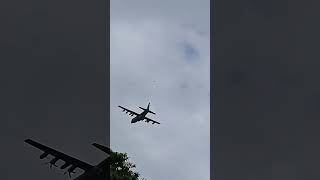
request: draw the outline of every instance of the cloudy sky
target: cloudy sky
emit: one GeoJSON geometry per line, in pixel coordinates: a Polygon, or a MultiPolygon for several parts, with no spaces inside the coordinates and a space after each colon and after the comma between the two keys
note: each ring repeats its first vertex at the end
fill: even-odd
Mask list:
{"type": "Polygon", "coordinates": [[[210,36],[209,21],[209,0],[173,0],[153,1],[139,0],[134,2],[125,0],[111,0],[111,56],[111,76],[110,80],[111,90],[111,147],[116,151],[127,152],[133,162],[137,165],[137,169],[145,178],[154,180],[167,179],[181,179],[192,180],[197,179],[208,180],[210,174],[209,170],[210,110],[210,86],[209,67],[210,61],[209,40],[210,36]],[[151,101],[151,108],[157,115],[147,115],[153,119],[162,123],[158,125],[143,123],[130,124],[131,117],[122,112],[117,106],[121,105],[137,112],[141,112],[138,106],[146,106],[151,101]]]}

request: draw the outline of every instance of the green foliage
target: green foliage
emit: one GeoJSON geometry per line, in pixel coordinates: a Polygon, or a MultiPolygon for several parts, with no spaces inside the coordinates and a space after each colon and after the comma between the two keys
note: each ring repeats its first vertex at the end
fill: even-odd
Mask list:
{"type": "Polygon", "coordinates": [[[129,158],[126,153],[113,152],[109,158],[110,166],[110,170],[111,180],[139,180],[140,173],[139,175],[139,173],[132,170],[132,169],[136,167],[136,165],[128,161],[129,158]]]}

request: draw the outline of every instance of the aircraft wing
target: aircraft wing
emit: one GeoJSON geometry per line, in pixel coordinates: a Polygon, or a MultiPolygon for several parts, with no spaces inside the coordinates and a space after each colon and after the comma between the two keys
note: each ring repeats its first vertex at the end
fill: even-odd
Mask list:
{"type": "Polygon", "coordinates": [[[159,124],[160,124],[160,123],[149,118],[145,117],[146,121],[144,121],[148,123],[150,121],[153,123],[151,124],[156,124],[154,123],[159,124]]]}
{"type": "Polygon", "coordinates": [[[127,113],[129,113],[129,115],[134,116],[132,115],[137,115],[139,114],[133,111],[128,109],[121,106],[117,106],[119,107],[124,111],[127,113]]]}
{"type": "Polygon", "coordinates": [[[91,165],[81,161],[75,158],[69,156],[65,154],[55,150],[51,148],[34,141],[29,139],[28,138],[25,142],[43,151],[44,151],[45,156],[49,154],[55,157],[55,158],[63,160],[67,164],[69,164],[76,167],[81,169],[85,171],[87,171],[94,167],[94,166],[91,165]]]}

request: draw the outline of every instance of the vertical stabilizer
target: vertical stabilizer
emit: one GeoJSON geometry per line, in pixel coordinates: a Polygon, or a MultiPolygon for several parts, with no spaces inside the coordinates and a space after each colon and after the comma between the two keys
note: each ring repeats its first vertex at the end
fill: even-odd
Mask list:
{"type": "Polygon", "coordinates": [[[150,103],[149,101],[147,108],[138,107],[141,109],[150,113],[154,114],[156,114],[149,109],[150,107],[150,103]]]}

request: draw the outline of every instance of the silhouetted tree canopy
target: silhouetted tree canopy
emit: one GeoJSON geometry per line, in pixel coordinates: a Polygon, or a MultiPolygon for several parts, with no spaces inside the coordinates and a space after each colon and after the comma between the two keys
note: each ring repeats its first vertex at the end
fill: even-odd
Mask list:
{"type": "Polygon", "coordinates": [[[126,153],[113,152],[109,158],[110,166],[110,170],[111,180],[139,180],[140,173],[139,175],[139,173],[132,170],[133,169],[137,166],[136,165],[128,161],[129,158],[126,153]]]}

